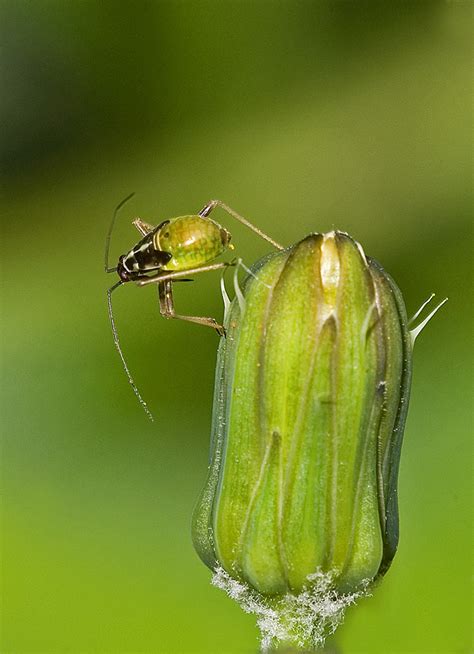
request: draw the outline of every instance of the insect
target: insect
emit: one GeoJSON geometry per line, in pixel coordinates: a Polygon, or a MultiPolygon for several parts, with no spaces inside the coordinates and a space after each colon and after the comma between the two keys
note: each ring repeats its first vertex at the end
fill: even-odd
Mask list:
{"type": "Polygon", "coordinates": [[[153,418],[132,377],[126,362],[120,343],[112,309],[112,293],[119,287],[128,282],[135,282],[139,287],[157,283],[160,314],[167,319],[175,318],[213,328],[221,336],[225,335],[224,327],[213,318],[208,317],[177,314],[174,307],[173,283],[181,281],[191,281],[188,276],[216,270],[222,270],[236,263],[232,262],[211,263],[225,251],[234,249],[230,232],[208,216],[217,206],[279,250],[283,247],[231,208],[219,200],[213,200],[207,203],[199,213],[172,218],[162,222],[155,227],[138,218],[132,222],[142,237],[127,253],[121,255],[115,267],[109,265],[110,241],[118,213],[134,195],[133,192],[117,205],[106,237],[105,252],[105,273],[118,273],[119,281],[107,290],[108,312],[115,345],[130,383],[134,392],[149,418],[153,418]]]}

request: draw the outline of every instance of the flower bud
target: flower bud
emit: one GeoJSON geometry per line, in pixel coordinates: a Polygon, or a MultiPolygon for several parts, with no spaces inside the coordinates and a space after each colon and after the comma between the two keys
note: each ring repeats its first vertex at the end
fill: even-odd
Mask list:
{"type": "Polygon", "coordinates": [[[404,304],[399,289],[378,263],[366,257],[360,245],[342,232],[312,234],[288,249],[272,254],[257,263],[243,285],[243,297],[233,300],[225,320],[227,337],[221,341],[218,353],[209,473],[192,521],[194,545],[201,558],[212,570],[224,570],[230,578],[267,598],[302,593],[316,574],[327,573],[336,592],[349,594],[388,570],[396,550],[398,539],[397,474],[410,388],[412,348],[404,304]]]}

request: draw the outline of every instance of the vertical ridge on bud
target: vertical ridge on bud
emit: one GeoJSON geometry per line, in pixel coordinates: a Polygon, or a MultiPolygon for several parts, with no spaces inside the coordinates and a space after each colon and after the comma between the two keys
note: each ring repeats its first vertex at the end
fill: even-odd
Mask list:
{"type": "MultiPolygon", "coordinates": [[[[261,364],[259,371],[260,389],[261,431],[267,435],[277,432],[280,438],[280,457],[278,463],[279,487],[277,496],[279,519],[278,545],[281,568],[280,586],[286,591],[290,585],[288,577],[292,562],[286,551],[287,545],[285,537],[288,532],[284,529],[286,521],[289,475],[295,470],[291,458],[294,453],[294,428],[297,423],[300,400],[310,379],[311,358],[307,353],[314,352],[317,333],[319,288],[315,272],[319,266],[321,235],[311,235],[301,242],[299,247],[292,250],[275,286],[264,338],[260,344],[261,364]],[[308,293],[308,287],[313,291],[308,293]]],[[[246,580],[251,583],[256,582],[260,588],[262,583],[253,577],[246,580]]],[[[265,548],[266,542],[262,537],[260,547],[265,548]]]]}
{"type": "Polygon", "coordinates": [[[377,371],[376,350],[374,342],[373,317],[374,291],[367,264],[352,239],[343,234],[335,234],[340,260],[340,276],[335,310],[339,329],[336,350],[334,437],[333,442],[331,546],[329,557],[332,567],[340,572],[341,585],[354,583],[351,571],[356,570],[359,577],[363,568],[365,578],[371,578],[376,574],[380,560],[381,540],[379,529],[377,492],[374,468],[365,466],[366,459],[375,448],[375,437],[368,428],[377,371]],[[356,528],[362,519],[371,536],[361,541],[359,532],[356,528]],[[351,565],[351,557],[355,557],[359,565],[351,565]]]}
{"type": "Polygon", "coordinates": [[[370,258],[370,268],[376,292],[378,310],[383,317],[381,324],[381,341],[379,348],[385,353],[385,363],[384,378],[379,387],[379,401],[381,405],[381,415],[378,430],[378,457],[377,466],[378,470],[380,517],[384,543],[384,549],[380,575],[388,569],[397,549],[399,532],[398,523],[398,495],[397,486],[399,465],[404,428],[407,414],[412,370],[412,347],[404,302],[400,291],[391,277],[376,261],[370,258]]]}
{"type": "Polygon", "coordinates": [[[329,573],[336,591],[347,594],[388,569],[398,541],[397,486],[398,465],[410,383],[411,348],[401,294],[381,267],[363,254],[362,248],[345,233],[332,232],[310,235],[292,247],[258,261],[243,286],[245,306],[233,301],[226,322],[227,337],[221,341],[218,355],[209,474],[193,518],[194,545],[204,562],[212,569],[223,569],[230,577],[253,588],[265,598],[303,592],[315,573],[329,573]]]}
{"type": "Polygon", "coordinates": [[[327,309],[330,313],[335,308],[340,275],[340,268],[339,253],[337,247],[335,238],[336,234],[334,231],[324,235],[321,246],[321,258],[320,275],[324,296],[324,300],[327,306],[327,309]]]}
{"type": "Polygon", "coordinates": [[[307,570],[316,570],[324,565],[328,543],[330,506],[328,490],[329,486],[332,421],[332,375],[320,375],[318,370],[331,370],[335,342],[337,334],[334,316],[329,316],[320,328],[311,357],[307,388],[301,399],[300,412],[294,432],[292,447],[291,469],[287,471],[288,484],[286,490],[285,521],[283,525],[283,540],[285,544],[289,586],[293,588],[302,588],[306,581],[307,570]]]}
{"type": "Polygon", "coordinates": [[[211,519],[214,536],[214,546],[219,560],[225,569],[244,575],[242,550],[246,533],[252,526],[250,512],[256,507],[252,498],[265,475],[265,458],[272,435],[264,434],[261,429],[261,419],[259,377],[260,361],[260,345],[265,336],[268,311],[271,304],[275,286],[286,261],[286,257],[275,257],[268,262],[259,275],[260,283],[247,284],[252,290],[252,301],[246,298],[245,320],[243,320],[238,302],[234,304],[229,320],[227,338],[228,360],[234,361],[233,379],[227,393],[227,429],[232,431],[236,438],[225,440],[225,456],[220,471],[219,487],[211,519]]]}

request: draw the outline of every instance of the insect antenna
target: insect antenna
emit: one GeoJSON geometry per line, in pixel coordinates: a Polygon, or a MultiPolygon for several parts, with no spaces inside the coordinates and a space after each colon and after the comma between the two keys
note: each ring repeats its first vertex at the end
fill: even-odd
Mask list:
{"type": "Polygon", "coordinates": [[[136,396],[149,419],[153,422],[154,418],[147,405],[143,399],[131,375],[121,348],[113,313],[111,296],[114,290],[125,283],[119,280],[116,284],[107,290],[107,295],[108,313],[111,325],[115,345],[118,352],[124,369],[130,384],[136,396]]]}
{"type": "Polygon", "coordinates": [[[111,236],[114,228],[116,219],[119,212],[122,208],[135,194],[134,191],[121,201],[115,208],[110,226],[106,236],[104,261],[105,265],[105,272],[107,273],[116,272],[117,268],[109,266],[109,253],[111,236]]]}

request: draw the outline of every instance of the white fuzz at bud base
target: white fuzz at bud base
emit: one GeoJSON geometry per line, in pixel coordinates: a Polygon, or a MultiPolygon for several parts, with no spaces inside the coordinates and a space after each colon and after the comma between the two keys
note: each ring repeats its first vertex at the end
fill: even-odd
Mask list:
{"type": "Polygon", "coordinates": [[[343,620],[346,608],[355,603],[358,598],[369,595],[368,591],[369,581],[362,583],[359,591],[350,593],[335,592],[331,573],[317,572],[308,576],[307,586],[297,595],[289,593],[272,599],[262,595],[249,586],[232,578],[223,568],[217,567],[211,583],[218,588],[225,591],[230,598],[237,602],[244,612],[255,615],[261,636],[261,647],[263,652],[267,652],[282,643],[288,643],[303,648],[307,647],[318,648],[323,647],[327,637],[334,633],[343,620]]]}

